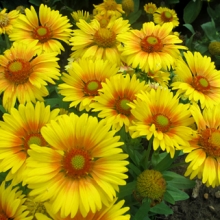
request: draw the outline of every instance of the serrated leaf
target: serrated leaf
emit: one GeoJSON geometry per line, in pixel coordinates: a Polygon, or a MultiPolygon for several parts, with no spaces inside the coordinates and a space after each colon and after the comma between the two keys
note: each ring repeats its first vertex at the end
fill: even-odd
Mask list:
{"type": "Polygon", "coordinates": [[[151,208],[150,207],[150,212],[152,212],[158,214],[162,214],[166,215],[173,214],[173,210],[163,202],[160,203],[155,206],[151,208]]]}
{"type": "Polygon", "coordinates": [[[189,23],[189,24],[193,22],[196,19],[200,12],[202,7],[202,1],[198,0],[199,1],[191,1],[185,6],[183,14],[183,19],[185,23],[189,23]]]}

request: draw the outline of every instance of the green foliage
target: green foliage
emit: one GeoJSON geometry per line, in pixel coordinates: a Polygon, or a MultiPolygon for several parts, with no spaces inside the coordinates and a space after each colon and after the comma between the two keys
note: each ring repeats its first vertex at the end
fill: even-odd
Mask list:
{"type": "Polygon", "coordinates": [[[183,19],[185,23],[191,23],[196,19],[200,12],[202,7],[202,1],[198,0],[196,1],[192,1],[192,0],[185,6],[184,10],[183,19]]]}

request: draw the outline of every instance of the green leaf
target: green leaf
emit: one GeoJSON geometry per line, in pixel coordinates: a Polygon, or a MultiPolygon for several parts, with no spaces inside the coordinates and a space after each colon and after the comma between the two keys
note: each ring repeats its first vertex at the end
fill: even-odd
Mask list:
{"type": "Polygon", "coordinates": [[[175,4],[179,3],[179,0],[168,0],[168,4],[175,4]]]}
{"type": "Polygon", "coordinates": [[[151,212],[158,214],[162,214],[166,215],[173,214],[173,210],[163,202],[162,202],[157,205],[151,208],[150,211],[151,212]]]}
{"type": "Polygon", "coordinates": [[[129,172],[133,171],[132,174],[136,174],[132,176],[136,177],[142,172],[138,167],[131,163],[130,162],[128,166],[129,168],[129,172]]]}
{"type": "Polygon", "coordinates": [[[195,186],[195,182],[186,178],[183,176],[173,172],[169,171],[166,171],[162,172],[164,179],[167,180],[168,183],[174,187],[175,187],[179,189],[186,189],[193,188],[195,186]]]}
{"type": "Polygon", "coordinates": [[[175,201],[171,194],[170,195],[169,191],[166,191],[164,195],[164,198],[163,199],[171,204],[175,204],[175,201]]]}
{"type": "Polygon", "coordinates": [[[189,198],[189,195],[183,191],[178,189],[177,188],[172,186],[168,184],[167,187],[167,189],[166,189],[171,195],[175,201],[180,201],[185,200],[189,198]]]}
{"type": "Polygon", "coordinates": [[[119,188],[119,192],[117,196],[119,200],[122,199],[124,199],[126,196],[131,195],[132,195],[132,194],[136,187],[136,181],[131,182],[128,183],[124,186],[120,186],[119,188]]]}
{"type": "Polygon", "coordinates": [[[202,1],[198,0],[196,1],[191,1],[185,6],[183,14],[183,19],[185,23],[189,23],[189,24],[193,22],[196,19],[200,12],[202,7],[202,1]]]}
{"type": "Polygon", "coordinates": [[[139,11],[130,14],[126,19],[128,19],[130,24],[132,24],[136,22],[141,15],[142,14],[142,10],[137,10],[139,11]]]}
{"type": "Polygon", "coordinates": [[[190,24],[183,24],[183,26],[184,26],[193,34],[195,34],[195,31],[192,25],[190,24]]]}
{"type": "Polygon", "coordinates": [[[209,39],[209,40],[213,41],[211,40],[217,40],[218,38],[216,29],[214,21],[213,20],[210,22],[208,22],[201,25],[202,28],[206,35],[209,39]]]}
{"type": "Polygon", "coordinates": [[[43,2],[40,0],[29,0],[30,3],[36,6],[41,6],[39,5],[43,2]]]}
{"type": "Polygon", "coordinates": [[[148,200],[144,203],[143,203],[136,213],[135,215],[135,219],[138,220],[145,220],[145,219],[147,220],[148,218],[148,213],[150,209],[150,200],[148,200]]]}

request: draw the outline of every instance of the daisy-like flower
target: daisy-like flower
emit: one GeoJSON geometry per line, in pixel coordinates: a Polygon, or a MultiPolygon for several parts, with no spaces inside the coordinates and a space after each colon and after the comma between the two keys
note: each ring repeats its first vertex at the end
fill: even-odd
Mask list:
{"type": "Polygon", "coordinates": [[[105,14],[107,13],[108,14],[112,16],[116,16],[117,18],[123,16],[121,15],[125,13],[122,8],[122,4],[116,4],[118,3],[114,0],[104,0],[103,3],[102,3],[98,5],[94,5],[95,11],[96,9],[96,13],[105,14]]]}
{"type": "Polygon", "coordinates": [[[24,204],[25,200],[24,196],[21,191],[18,190],[18,187],[15,187],[14,189],[13,185],[11,185],[7,187],[4,185],[6,185],[5,181],[3,181],[0,186],[0,219],[5,220],[9,219],[22,220],[29,220],[33,219],[31,217],[27,217],[28,213],[29,212],[25,209],[27,208],[24,204]]]}
{"type": "Polygon", "coordinates": [[[134,0],[122,0],[122,8],[125,12],[127,16],[128,15],[134,11],[134,0]]]}
{"type": "Polygon", "coordinates": [[[72,49],[74,52],[70,55],[75,58],[80,58],[93,57],[99,59],[106,59],[110,62],[116,64],[120,67],[121,63],[120,54],[117,47],[120,43],[116,38],[118,34],[128,31],[129,27],[128,21],[121,18],[119,18],[113,21],[115,22],[109,22],[106,27],[102,28],[99,22],[95,19],[90,23],[85,22],[87,21],[81,20],[76,24],[80,29],[74,30],[73,36],[70,40],[72,46],[73,45],[72,49]]]}
{"type": "MultiPolygon", "coordinates": [[[[60,213],[55,214],[52,212],[52,208],[50,204],[48,203],[46,203],[46,207],[49,213],[53,220],[130,220],[130,216],[129,214],[125,214],[129,209],[129,207],[123,207],[125,200],[123,200],[116,202],[117,199],[115,198],[113,202],[108,206],[103,206],[100,210],[93,213],[90,211],[88,215],[85,217],[84,218],[80,212],[77,213],[75,217],[71,218],[71,216],[64,218],[61,217],[60,213]]],[[[39,220],[43,220],[39,218],[40,219],[36,218],[39,220]]]]}
{"type": "Polygon", "coordinates": [[[50,106],[46,106],[41,102],[37,102],[35,107],[31,102],[26,105],[20,104],[17,109],[12,107],[10,114],[6,113],[2,116],[4,121],[0,121],[0,130],[1,134],[0,139],[0,172],[4,172],[9,171],[6,181],[13,179],[14,184],[20,183],[24,179],[26,168],[26,160],[28,156],[27,151],[29,149],[30,145],[34,143],[40,145],[46,145],[46,142],[40,133],[40,129],[47,123],[58,115],[59,111],[58,109],[56,110],[50,111],[50,106]]]}
{"type": "Polygon", "coordinates": [[[214,63],[215,62],[211,62],[211,57],[203,56],[198,52],[193,53],[187,50],[184,55],[186,62],[181,59],[176,62],[175,72],[179,80],[179,81],[171,84],[173,90],[178,90],[177,93],[186,96],[189,100],[193,102],[200,103],[202,108],[207,107],[212,107],[220,102],[220,71],[216,70],[214,63]]]}
{"type": "Polygon", "coordinates": [[[86,21],[87,22],[91,21],[90,20],[90,16],[89,12],[81,10],[79,10],[72,12],[71,15],[75,22],[79,22],[80,19],[82,19],[86,21]]]}
{"type": "Polygon", "coordinates": [[[128,32],[122,33],[118,35],[117,40],[123,43],[119,48],[122,53],[121,54],[124,58],[127,64],[132,66],[134,68],[140,67],[139,68],[146,72],[150,71],[154,71],[163,68],[164,70],[169,69],[173,66],[176,59],[180,57],[179,49],[186,49],[186,47],[179,45],[174,45],[182,42],[179,38],[171,33],[173,26],[171,23],[166,23],[161,26],[160,25],[156,25],[152,22],[148,22],[143,24],[143,28],[140,30],[132,30],[128,32]]]}
{"type": "Polygon", "coordinates": [[[8,34],[13,30],[14,24],[19,15],[19,11],[15,10],[13,10],[8,13],[6,13],[7,9],[4,9],[0,11],[0,34],[8,34]]]}
{"type": "Polygon", "coordinates": [[[47,53],[36,56],[39,47],[36,45],[36,41],[28,45],[26,45],[19,43],[14,43],[12,47],[4,52],[4,55],[0,55],[0,94],[3,93],[3,107],[9,111],[15,104],[17,98],[20,104],[24,104],[29,101],[36,102],[36,100],[43,101],[43,97],[47,96],[49,94],[46,85],[49,83],[55,84],[54,79],[56,80],[59,79],[60,74],[58,68],[59,66],[57,62],[58,58],[56,57],[57,53],[47,53]]]}
{"type": "Polygon", "coordinates": [[[134,118],[130,112],[130,108],[127,104],[135,100],[136,98],[136,94],[143,90],[144,91],[148,89],[148,87],[143,80],[141,83],[136,77],[136,75],[131,76],[128,74],[125,76],[121,74],[118,74],[105,81],[107,82],[102,84],[103,88],[99,90],[100,94],[93,99],[97,102],[93,102],[90,106],[94,111],[99,112],[98,117],[104,118],[107,124],[112,125],[112,129],[120,130],[124,124],[126,131],[128,131],[128,127],[134,118]]]}
{"type": "Polygon", "coordinates": [[[62,49],[64,52],[64,48],[60,41],[68,43],[69,38],[72,31],[71,28],[72,25],[69,23],[69,19],[65,16],[61,15],[58,10],[53,10],[45,5],[41,4],[39,8],[39,18],[33,6],[32,5],[30,9],[26,8],[25,10],[25,14],[20,14],[19,18],[14,26],[13,32],[9,35],[10,41],[17,41],[22,42],[28,45],[34,41],[38,40],[39,49],[39,53],[44,52],[56,52],[61,53],[62,49]]]}
{"type": "Polygon", "coordinates": [[[151,80],[149,81],[153,81],[155,83],[159,83],[162,87],[166,87],[168,84],[169,79],[170,81],[170,73],[167,71],[165,71],[161,69],[159,70],[154,71],[150,71],[147,73],[147,77],[151,80]]]}
{"type": "Polygon", "coordinates": [[[107,61],[99,60],[84,59],[80,59],[79,61],[74,62],[69,66],[68,71],[69,74],[63,73],[62,79],[64,83],[59,84],[58,88],[61,95],[65,96],[64,97],[63,101],[70,101],[70,107],[75,107],[79,104],[79,110],[81,111],[85,109],[89,112],[90,108],[89,105],[99,93],[98,91],[102,86],[101,82],[105,82],[106,79],[109,78],[117,73],[119,68],[112,64],[107,61]]]}
{"type": "Polygon", "coordinates": [[[125,159],[129,156],[123,153],[120,147],[124,142],[119,142],[120,136],[115,136],[115,131],[110,131],[110,126],[103,121],[98,122],[98,119],[83,113],[80,117],[72,113],[69,115],[60,115],[57,119],[52,121],[41,129],[41,133],[43,137],[48,143],[50,147],[42,147],[35,145],[31,145],[31,149],[28,152],[30,156],[27,161],[29,169],[27,180],[28,186],[31,189],[30,196],[35,196],[38,201],[50,201],[54,214],[60,212],[62,218],[66,218],[69,214],[72,219],[79,211],[85,218],[90,211],[94,213],[102,208],[103,204],[107,207],[114,199],[119,185],[125,185],[127,176],[125,173],[129,169],[125,168],[128,163],[125,159]]]}
{"type": "Polygon", "coordinates": [[[179,96],[174,96],[172,92],[167,89],[164,89],[159,87],[156,90],[151,88],[150,92],[142,92],[137,95],[138,99],[128,105],[132,108],[131,111],[132,114],[135,118],[134,125],[130,126],[129,129],[132,134],[132,139],[141,136],[145,136],[149,141],[153,136],[153,149],[156,150],[160,147],[164,151],[166,150],[173,158],[176,148],[177,150],[182,146],[189,146],[189,141],[193,132],[189,127],[194,121],[189,110],[189,105],[179,103],[179,96]]]}
{"type": "Polygon", "coordinates": [[[144,11],[149,14],[154,14],[157,9],[157,6],[155,4],[151,3],[148,3],[144,5],[144,11]]]}
{"type": "Polygon", "coordinates": [[[114,16],[108,15],[107,13],[105,14],[99,14],[98,12],[98,14],[94,16],[94,20],[95,18],[100,24],[100,28],[106,28],[110,22],[114,22],[117,18],[114,16]]]}
{"type": "Polygon", "coordinates": [[[202,113],[200,109],[197,104],[191,107],[191,111],[196,123],[197,127],[197,133],[194,137],[192,141],[190,141],[190,146],[186,148],[182,148],[184,153],[188,153],[188,154],[185,160],[187,162],[191,162],[187,168],[185,175],[190,177],[192,179],[197,176],[198,178],[202,179],[202,182],[208,186],[216,187],[220,185],[220,124],[220,105],[217,105],[212,108],[205,108],[202,113]]]}
{"type": "Polygon", "coordinates": [[[179,20],[176,13],[173,9],[171,9],[164,7],[159,7],[155,12],[153,15],[153,19],[156,24],[160,24],[161,25],[165,23],[170,22],[174,25],[172,26],[175,27],[179,25],[179,20]]]}

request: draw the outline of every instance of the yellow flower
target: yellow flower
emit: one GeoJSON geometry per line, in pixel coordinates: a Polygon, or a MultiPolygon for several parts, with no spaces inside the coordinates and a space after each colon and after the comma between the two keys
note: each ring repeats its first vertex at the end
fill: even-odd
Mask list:
{"type": "Polygon", "coordinates": [[[32,197],[28,195],[24,204],[25,205],[27,206],[27,211],[29,211],[28,216],[29,217],[31,217],[31,219],[36,220],[47,220],[51,219],[47,217],[49,217],[49,215],[46,209],[45,203],[35,201],[35,197],[32,197]]]}
{"type": "Polygon", "coordinates": [[[90,20],[90,16],[89,12],[81,10],[78,10],[73,12],[72,11],[71,15],[73,18],[75,22],[79,22],[80,19],[82,19],[86,21],[87,22],[91,21],[90,20]]]}
{"type": "Polygon", "coordinates": [[[18,109],[12,108],[10,114],[6,113],[3,116],[3,121],[0,122],[0,130],[1,134],[0,139],[0,172],[4,172],[9,171],[8,175],[6,180],[13,180],[14,184],[17,184],[23,181],[25,182],[24,178],[26,169],[27,150],[29,149],[30,145],[34,143],[41,145],[46,145],[46,142],[40,133],[40,129],[47,123],[58,115],[59,110],[50,111],[50,106],[45,107],[44,103],[37,102],[34,107],[32,103],[28,103],[25,107],[23,104],[18,105],[18,109]]]}
{"type": "Polygon", "coordinates": [[[112,23],[113,21],[114,23],[117,18],[114,16],[110,15],[106,13],[107,14],[98,14],[94,16],[94,20],[95,18],[100,24],[100,28],[105,28],[109,25],[110,21],[112,23]]]}
{"type": "Polygon", "coordinates": [[[77,212],[81,213],[83,217],[86,217],[90,211],[94,213],[102,208],[103,205],[108,206],[113,202],[119,185],[125,185],[127,176],[125,173],[129,170],[125,166],[129,163],[125,160],[129,155],[122,153],[120,146],[124,143],[119,141],[120,137],[115,135],[115,131],[110,131],[110,126],[103,121],[98,122],[98,118],[83,114],[80,117],[72,113],[69,115],[60,115],[57,119],[52,121],[41,129],[41,133],[43,137],[49,145],[49,147],[43,147],[36,145],[31,145],[31,149],[28,152],[30,156],[27,161],[27,166],[29,167],[27,181],[29,189],[32,189],[29,196],[36,196],[36,200],[41,202],[49,200],[52,206],[54,214],[60,212],[62,218],[66,218],[69,214],[72,218],[76,216],[77,212]]]}
{"type": "Polygon", "coordinates": [[[45,5],[41,4],[39,8],[39,18],[33,6],[31,6],[31,9],[25,8],[25,14],[20,14],[14,27],[13,32],[9,35],[10,41],[17,41],[22,42],[28,45],[34,41],[37,41],[39,46],[39,53],[44,52],[56,52],[60,53],[64,48],[60,41],[64,41],[68,44],[69,39],[71,31],[70,27],[72,26],[66,16],[61,15],[58,10],[53,10],[45,5]]]}
{"type": "Polygon", "coordinates": [[[122,0],[122,7],[126,14],[127,15],[128,15],[134,11],[134,0],[122,0]]]}
{"type": "Polygon", "coordinates": [[[58,85],[59,92],[64,96],[63,101],[70,101],[70,107],[75,107],[79,105],[79,110],[81,111],[85,109],[88,111],[90,110],[89,104],[94,101],[95,96],[99,94],[98,90],[102,88],[102,82],[105,82],[107,78],[109,78],[117,73],[118,69],[115,64],[113,65],[107,61],[99,60],[84,59],[80,59],[80,60],[72,63],[67,70],[69,74],[63,73],[62,80],[65,82],[58,85]]]}
{"type": "Polygon", "coordinates": [[[147,77],[152,81],[156,83],[160,83],[159,84],[164,87],[168,86],[168,83],[170,79],[170,73],[167,71],[165,71],[162,69],[154,71],[150,71],[147,73],[147,77]]]}
{"type": "Polygon", "coordinates": [[[171,9],[164,7],[159,7],[155,12],[153,15],[154,22],[161,25],[165,23],[169,22],[173,24],[173,27],[175,27],[179,25],[179,20],[176,13],[173,9],[171,9]]]}
{"type": "Polygon", "coordinates": [[[160,25],[156,25],[152,22],[148,22],[143,24],[143,28],[140,30],[132,30],[129,32],[125,32],[118,35],[117,40],[123,43],[123,45],[119,47],[121,54],[124,58],[126,63],[134,68],[140,67],[139,68],[146,72],[150,71],[154,71],[163,68],[164,70],[169,69],[173,66],[176,59],[180,57],[180,53],[178,49],[186,49],[186,47],[179,45],[174,44],[183,42],[177,36],[170,34],[173,27],[171,23],[166,23],[161,26],[160,25]]]}
{"type": "Polygon", "coordinates": [[[137,177],[137,181],[136,188],[138,196],[140,196],[143,198],[147,198],[151,199],[151,203],[157,203],[162,201],[164,193],[165,193],[166,189],[166,182],[162,175],[159,171],[153,170],[145,170],[137,177]]]}
{"type": "Polygon", "coordinates": [[[11,185],[7,187],[4,185],[6,185],[5,181],[3,181],[0,186],[0,219],[5,220],[11,219],[20,220],[30,220],[33,218],[27,217],[27,215],[28,213],[26,209],[27,208],[24,204],[25,200],[24,196],[21,191],[18,190],[18,187],[13,187],[13,185],[11,185]]]}
{"type": "MultiPolygon", "coordinates": [[[[118,201],[116,204],[116,197],[110,204],[109,206],[104,206],[99,210],[94,213],[90,211],[86,217],[83,217],[81,213],[79,212],[77,213],[75,217],[67,216],[69,217],[62,218],[60,213],[55,214],[52,212],[52,208],[51,204],[47,203],[46,202],[46,207],[49,213],[53,220],[130,220],[130,215],[128,214],[124,214],[130,209],[127,207],[123,207],[125,200],[118,201]]],[[[39,218],[38,220],[43,220],[39,218]]]]}
{"type": "Polygon", "coordinates": [[[20,103],[25,104],[27,101],[36,102],[36,100],[43,101],[43,97],[47,96],[49,94],[46,85],[49,83],[55,84],[54,79],[56,80],[59,79],[60,74],[58,68],[59,66],[57,62],[58,58],[56,57],[57,53],[47,53],[36,56],[39,48],[36,45],[36,41],[28,45],[26,45],[19,43],[14,43],[12,47],[4,52],[4,55],[0,55],[0,94],[3,93],[3,107],[9,111],[15,104],[17,98],[20,103]]]}
{"type": "Polygon", "coordinates": [[[193,120],[190,113],[189,109],[189,105],[180,104],[178,96],[174,96],[169,90],[158,87],[157,90],[153,89],[149,92],[142,92],[136,96],[138,99],[128,105],[132,108],[131,111],[132,114],[135,118],[134,125],[131,125],[129,128],[132,134],[132,139],[141,136],[146,136],[147,140],[153,139],[153,149],[156,150],[160,147],[163,151],[166,150],[173,158],[176,148],[177,150],[182,146],[189,146],[189,139],[191,141],[192,129],[187,126],[193,124],[193,120]]]}
{"type": "Polygon", "coordinates": [[[127,131],[128,127],[133,119],[133,117],[130,111],[130,107],[126,104],[135,100],[136,98],[136,94],[143,90],[147,90],[148,86],[144,82],[140,82],[135,75],[131,76],[128,74],[125,76],[121,74],[118,74],[106,80],[106,83],[102,83],[102,89],[100,89],[100,94],[93,99],[97,102],[94,102],[89,106],[94,109],[91,111],[100,111],[97,117],[105,118],[107,124],[112,125],[112,128],[117,130],[117,131],[121,129],[124,124],[127,131]]]}
{"type": "Polygon", "coordinates": [[[99,22],[95,19],[90,23],[85,22],[87,21],[81,20],[76,25],[80,28],[74,31],[73,36],[70,40],[72,46],[73,45],[72,49],[74,52],[70,55],[75,58],[81,58],[91,57],[99,59],[103,59],[107,60],[112,63],[120,66],[121,63],[120,54],[117,48],[117,46],[121,43],[116,40],[118,34],[125,32],[129,29],[128,21],[121,19],[123,18],[118,18],[113,22],[109,22],[106,27],[102,28],[99,22]]]}
{"type": "Polygon", "coordinates": [[[188,153],[188,154],[185,160],[189,165],[187,168],[185,175],[188,176],[192,179],[197,176],[200,179],[202,179],[202,182],[208,186],[216,187],[220,185],[220,140],[220,106],[219,104],[211,108],[205,108],[202,112],[196,104],[191,107],[191,111],[196,123],[197,127],[197,132],[193,139],[190,143],[190,146],[186,148],[182,148],[184,153],[188,153]]]}
{"type": "Polygon", "coordinates": [[[182,94],[188,97],[191,102],[201,103],[202,108],[207,107],[212,107],[220,102],[220,71],[217,71],[213,62],[211,62],[211,57],[203,56],[198,52],[193,53],[189,51],[184,54],[186,62],[181,59],[176,62],[175,72],[178,78],[179,78],[179,82],[175,82],[171,84],[173,90],[177,90],[177,94],[182,94]]]}
{"type": "Polygon", "coordinates": [[[146,13],[151,14],[152,14],[157,10],[157,6],[155,4],[151,3],[148,3],[144,5],[144,9],[146,13]]]}
{"type": "Polygon", "coordinates": [[[14,26],[14,24],[19,15],[19,11],[15,10],[13,10],[8,13],[6,13],[7,9],[4,9],[0,11],[0,34],[8,34],[13,30],[14,26]]]}
{"type": "Polygon", "coordinates": [[[219,56],[220,54],[220,42],[216,41],[214,41],[210,43],[208,47],[210,54],[215,56],[215,55],[219,56]]]}
{"type": "Polygon", "coordinates": [[[122,8],[122,5],[121,4],[117,4],[115,0],[104,0],[103,3],[102,3],[98,5],[94,5],[95,10],[97,11],[96,13],[104,14],[108,13],[107,14],[112,16],[112,15],[117,17],[117,18],[121,16],[122,16],[123,13],[125,13],[122,8]]]}

